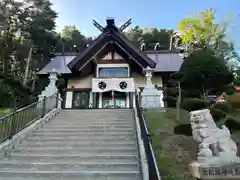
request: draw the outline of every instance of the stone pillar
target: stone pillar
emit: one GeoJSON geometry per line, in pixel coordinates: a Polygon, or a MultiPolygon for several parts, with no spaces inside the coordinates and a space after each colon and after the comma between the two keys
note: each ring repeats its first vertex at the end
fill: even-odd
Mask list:
{"type": "Polygon", "coordinates": [[[126,108],[130,108],[130,97],[129,92],[126,92],[126,108]]]}
{"type": "Polygon", "coordinates": [[[66,94],[65,107],[66,108],[72,108],[73,96],[73,92],[71,91],[67,91],[66,94]]]}
{"type": "Polygon", "coordinates": [[[91,90],[89,93],[89,108],[93,108],[93,92],[91,90]]]}
{"type": "Polygon", "coordinates": [[[99,101],[98,104],[99,102],[98,107],[101,108],[102,108],[102,93],[100,91],[99,96],[99,101]]]}
{"type": "Polygon", "coordinates": [[[136,93],[134,92],[132,92],[132,96],[133,106],[134,109],[136,106],[136,93]]]}

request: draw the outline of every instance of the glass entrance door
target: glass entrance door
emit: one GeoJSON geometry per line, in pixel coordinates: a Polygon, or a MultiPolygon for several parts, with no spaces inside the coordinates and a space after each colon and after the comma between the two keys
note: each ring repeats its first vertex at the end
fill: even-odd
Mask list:
{"type": "Polygon", "coordinates": [[[89,106],[89,92],[73,92],[73,100],[72,104],[73,102],[72,106],[73,108],[77,108],[81,109],[88,108],[89,106]]]}
{"type": "Polygon", "coordinates": [[[115,93],[109,92],[105,92],[104,94],[103,92],[102,102],[103,100],[102,105],[103,103],[103,108],[126,108],[126,94],[121,92],[113,92],[115,93]]]}

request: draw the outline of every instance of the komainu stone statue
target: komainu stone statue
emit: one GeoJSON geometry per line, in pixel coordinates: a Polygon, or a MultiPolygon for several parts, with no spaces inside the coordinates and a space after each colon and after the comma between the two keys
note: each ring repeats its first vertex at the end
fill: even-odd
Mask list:
{"type": "Polygon", "coordinates": [[[202,110],[194,111],[190,112],[190,121],[192,129],[193,138],[199,143],[199,151],[197,155],[198,161],[198,162],[206,164],[227,164],[238,161],[239,159],[237,156],[237,146],[235,142],[231,139],[231,135],[229,130],[226,126],[222,126],[222,128],[218,128],[215,123],[213,119],[209,110],[208,109],[204,109],[202,110]]]}

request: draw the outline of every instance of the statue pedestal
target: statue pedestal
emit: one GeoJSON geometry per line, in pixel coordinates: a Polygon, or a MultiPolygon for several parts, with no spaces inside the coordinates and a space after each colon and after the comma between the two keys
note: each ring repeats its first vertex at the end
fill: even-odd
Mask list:
{"type": "Polygon", "coordinates": [[[141,103],[143,108],[151,109],[152,108],[163,108],[164,106],[163,107],[163,102],[161,103],[163,96],[162,96],[160,91],[159,91],[153,87],[154,88],[144,88],[142,94],[142,103],[141,103]]]}
{"type": "Polygon", "coordinates": [[[199,146],[198,147],[197,161],[190,164],[190,170],[193,176],[202,179],[215,179],[240,178],[240,159],[237,155],[237,146],[235,142],[231,139],[231,135],[229,129],[224,125],[220,128],[217,127],[213,119],[209,110],[205,109],[199,110],[190,112],[190,121],[192,129],[193,139],[198,142],[199,146]]]}
{"type": "Polygon", "coordinates": [[[226,163],[221,163],[221,161],[219,161],[214,164],[208,164],[196,162],[191,163],[189,167],[190,169],[191,174],[195,177],[203,180],[208,179],[217,179],[215,180],[224,179],[240,179],[240,160],[237,160],[232,162],[226,163]]]}

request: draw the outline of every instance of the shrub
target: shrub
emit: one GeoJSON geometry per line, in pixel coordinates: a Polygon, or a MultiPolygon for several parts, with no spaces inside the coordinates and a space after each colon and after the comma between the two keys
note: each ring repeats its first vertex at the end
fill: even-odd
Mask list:
{"type": "Polygon", "coordinates": [[[210,104],[210,103],[211,102],[207,101],[201,99],[195,98],[185,98],[182,103],[182,108],[188,111],[200,110],[203,109],[207,108],[210,104]]]}
{"type": "Polygon", "coordinates": [[[174,133],[176,134],[188,136],[192,136],[192,131],[191,124],[189,123],[187,124],[183,124],[177,125],[174,129],[174,133]]]}
{"type": "Polygon", "coordinates": [[[226,113],[220,110],[213,107],[213,105],[210,107],[209,108],[210,112],[214,120],[215,121],[219,121],[224,118],[226,117],[226,113]]]}
{"type": "Polygon", "coordinates": [[[227,117],[226,117],[225,121],[225,125],[228,127],[231,132],[234,131],[240,130],[240,121],[233,117],[229,116],[227,117]]]}
{"type": "Polygon", "coordinates": [[[232,84],[228,84],[230,85],[226,85],[219,88],[218,89],[219,92],[224,92],[228,95],[233,95],[235,92],[234,85],[232,84]]]}
{"type": "Polygon", "coordinates": [[[170,87],[176,87],[177,85],[177,81],[173,79],[169,79],[167,82],[167,86],[170,87]]]}
{"type": "Polygon", "coordinates": [[[175,87],[168,87],[166,90],[167,97],[168,96],[172,96],[176,97],[178,94],[178,89],[175,87]]]}
{"type": "Polygon", "coordinates": [[[163,98],[163,101],[167,103],[167,107],[176,107],[176,105],[177,99],[175,97],[169,96],[167,96],[163,98]]]}
{"type": "Polygon", "coordinates": [[[226,102],[222,102],[224,103],[214,104],[211,106],[214,108],[220,110],[226,113],[228,113],[232,111],[232,108],[230,104],[226,102]]]}
{"type": "Polygon", "coordinates": [[[194,89],[188,88],[186,89],[182,89],[182,97],[189,98],[191,97],[200,98],[200,93],[198,89],[194,89]]]}
{"type": "Polygon", "coordinates": [[[230,106],[235,109],[240,109],[240,95],[236,94],[235,94],[228,96],[227,101],[230,106]]]}

